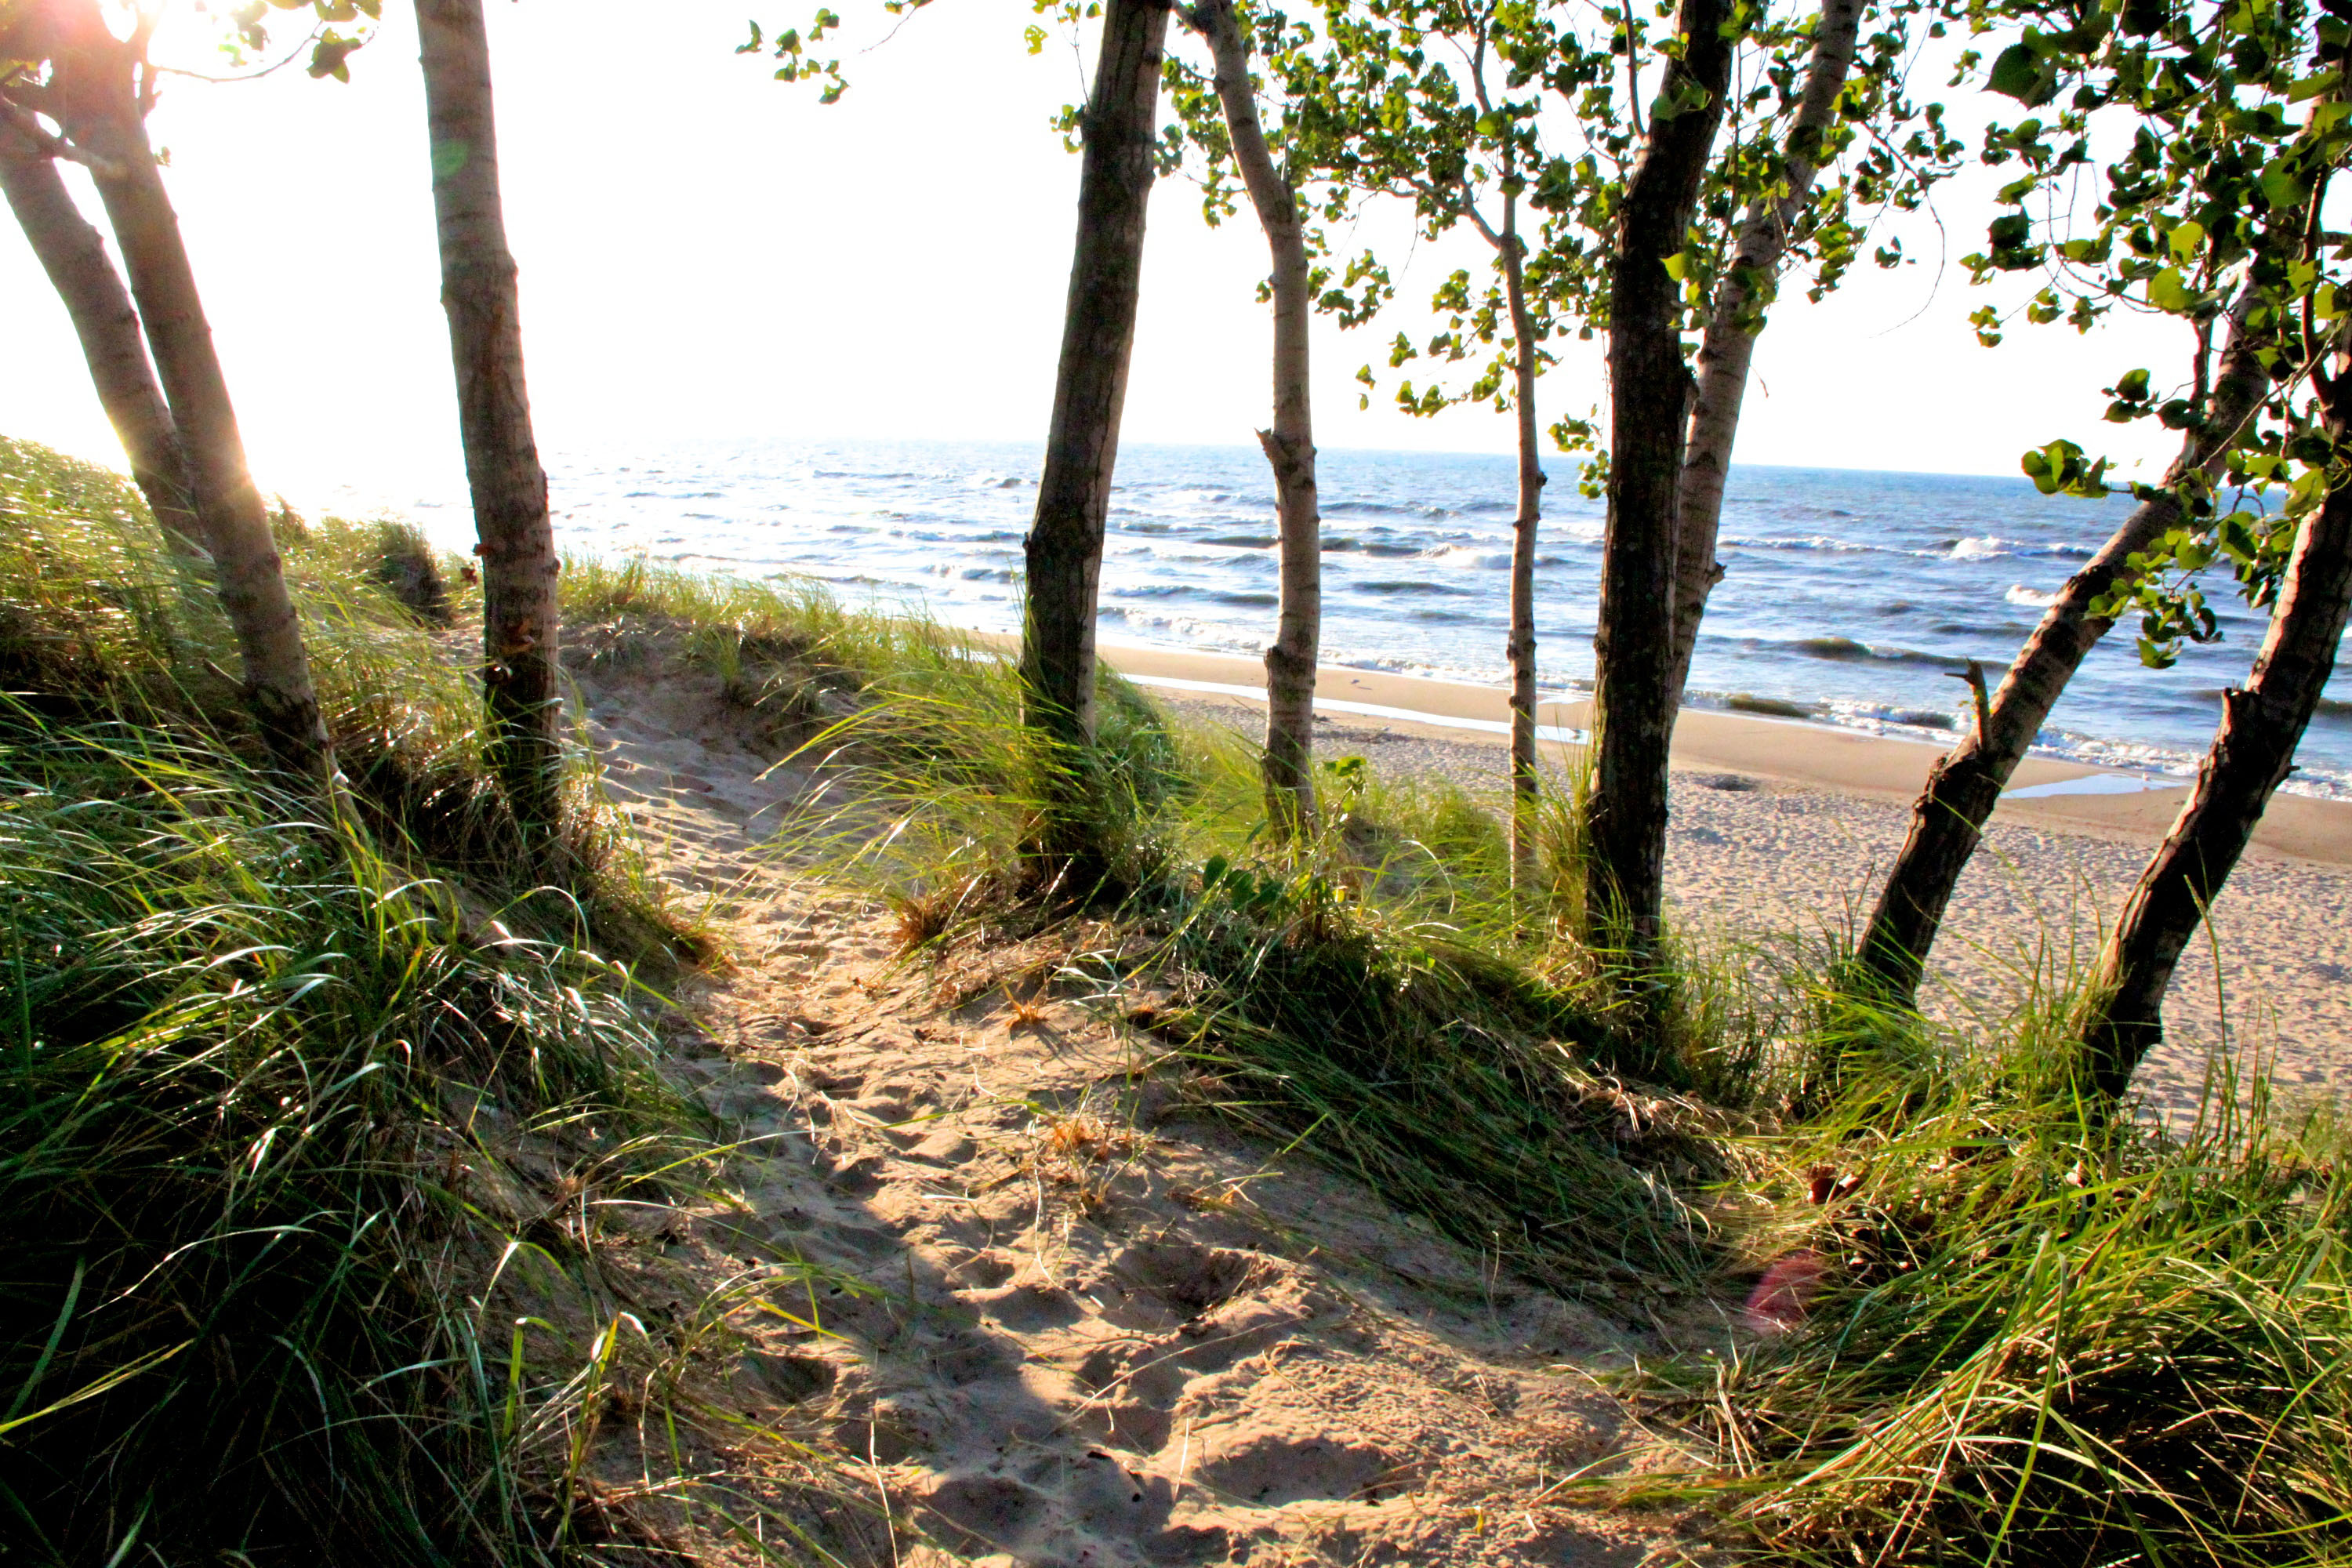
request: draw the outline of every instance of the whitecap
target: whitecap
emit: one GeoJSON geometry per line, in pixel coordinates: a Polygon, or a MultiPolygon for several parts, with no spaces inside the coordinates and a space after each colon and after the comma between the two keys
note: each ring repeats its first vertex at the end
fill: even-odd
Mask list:
{"type": "Polygon", "coordinates": [[[2046,593],[2034,590],[2021,584],[2011,585],[2004,595],[2006,602],[2021,607],[2046,608],[2056,602],[2058,595],[2055,592],[2046,593]]]}
{"type": "Polygon", "coordinates": [[[1453,544],[1424,552],[1419,558],[1447,565],[1495,570],[1507,569],[1511,563],[1511,553],[1508,550],[1497,551],[1467,544],[1453,544]]]}

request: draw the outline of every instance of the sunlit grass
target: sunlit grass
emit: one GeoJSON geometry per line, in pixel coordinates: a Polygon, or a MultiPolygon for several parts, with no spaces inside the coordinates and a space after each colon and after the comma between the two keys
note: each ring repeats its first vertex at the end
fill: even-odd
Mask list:
{"type": "Polygon", "coordinates": [[[732,1331],[725,1300],[649,1321],[619,1287],[649,1266],[611,1215],[713,1203],[723,1163],[698,1113],[658,1074],[660,1001],[637,978],[694,946],[581,770],[573,883],[545,889],[507,876],[508,822],[480,768],[479,724],[463,644],[445,645],[416,588],[414,531],[374,525],[280,526],[305,631],[351,789],[329,799],[285,793],[259,770],[227,665],[232,649],[199,563],[172,553],[121,479],[32,447],[0,445],[0,1539],[27,1562],[587,1563],[668,1542],[751,1532],[792,1558],[810,1510],[778,1505],[824,1492],[824,1467],[701,1391],[723,1381],[732,1331]],[[747,1490],[711,1474],[719,1446],[767,1458],[747,1490]],[[635,1484],[612,1485],[614,1445],[635,1455],[635,1484]]]}

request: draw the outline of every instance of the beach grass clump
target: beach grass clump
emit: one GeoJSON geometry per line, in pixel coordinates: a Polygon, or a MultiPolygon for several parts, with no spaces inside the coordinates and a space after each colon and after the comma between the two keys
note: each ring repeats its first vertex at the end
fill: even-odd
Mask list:
{"type": "Polygon", "coordinates": [[[1192,889],[1163,910],[1154,979],[1172,986],[1177,1004],[1155,1026],[1176,1047],[1201,1104],[1276,1144],[1303,1148],[1501,1265],[1559,1291],[1630,1311],[1702,1284],[1712,1265],[1708,1221],[1694,1197],[1725,1174],[1717,1154],[1728,1121],[1713,1107],[1621,1068],[1629,1046],[1586,984],[1564,985],[1444,926],[1412,920],[1355,895],[1325,869],[1303,868],[1284,878],[1210,858],[1192,889]]]}
{"type": "Polygon", "coordinates": [[[422,542],[394,527],[277,520],[307,641],[349,786],[321,797],[261,770],[233,678],[234,648],[200,555],[163,537],[121,478],[26,445],[0,452],[0,1537],[28,1562],[335,1562],[528,1564],[610,1562],[741,1531],[786,1553],[830,1507],[823,1463],[740,1413],[722,1394],[733,1343],[726,1299],[647,1237],[694,1234],[692,1213],[727,1203],[704,1117],[657,1073],[664,1004],[635,977],[698,951],[615,818],[596,808],[581,768],[568,882],[549,888],[510,871],[511,826],[484,771],[469,648],[440,637],[427,606],[397,599],[386,563],[416,567],[422,542]],[[761,1456],[754,1492],[718,1483],[719,1450],[761,1456]]]}
{"type": "MultiPolygon", "coordinates": [[[[165,539],[127,479],[96,466],[0,437],[0,683],[43,716],[77,722],[112,719],[201,740],[250,758],[260,754],[235,676],[237,650],[203,557],[165,539]]],[[[530,891],[536,875],[516,881],[519,868],[538,867],[488,767],[474,650],[446,634],[443,569],[414,528],[394,521],[305,523],[280,512],[285,565],[326,721],[353,803],[376,832],[508,896],[530,891]]],[[[583,910],[601,946],[635,956],[694,954],[707,942],[648,874],[623,824],[597,801],[584,754],[573,754],[562,888],[547,889],[538,916],[560,927],[583,910]]]]}
{"type": "Polygon", "coordinates": [[[451,885],[428,879],[214,748],[119,722],[69,725],[11,706],[0,729],[0,1512],[30,1562],[336,1561],[529,1563],[570,1561],[605,1531],[578,1511],[585,1365],[614,1307],[588,1217],[616,1203],[668,1204],[699,1150],[692,1120],[655,1074],[656,1042],[625,973],[583,947],[520,936],[451,885]]]}
{"type": "Polygon", "coordinates": [[[1624,1498],[1712,1501],[1727,1510],[1734,1546],[1774,1563],[2322,1564],[2352,1562],[2352,1170],[2341,1131],[2326,1120],[2290,1120],[2262,1094],[2219,1082],[2204,1120],[2179,1135],[2119,1119],[2067,1090],[2063,1034],[2027,1023],[2003,1049],[1848,1068],[1837,1095],[1777,1142],[1777,1199],[1747,1236],[1762,1279],[1747,1308],[1748,1333],[1722,1352],[1653,1364],[1635,1384],[1654,1418],[1716,1458],[1712,1468],[1608,1484],[1624,1498]]]}
{"type": "Polygon", "coordinates": [[[752,579],[688,574],[642,560],[568,559],[562,577],[568,642],[590,668],[608,674],[686,668],[716,678],[722,694],[786,761],[821,778],[789,842],[804,858],[854,871],[860,886],[904,906],[925,941],[961,921],[1028,904],[1100,907],[1150,879],[1165,853],[1157,837],[1170,796],[1197,784],[1160,711],[1131,684],[1105,668],[1097,679],[1097,741],[1082,750],[1047,744],[1023,721],[1021,683],[1003,641],[942,626],[920,613],[845,607],[824,584],[799,578],[752,579]],[[1090,875],[1074,884],[1066,866],[1039,884],[1037,847],[1048,821],[1089,847],[1090,875]]]}

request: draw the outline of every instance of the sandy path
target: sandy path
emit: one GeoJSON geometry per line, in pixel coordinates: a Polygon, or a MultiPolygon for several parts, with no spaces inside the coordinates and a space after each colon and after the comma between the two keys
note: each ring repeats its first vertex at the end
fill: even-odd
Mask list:
{"type": "Polygon", "coordinates": [[[894,964],[888,917],[799,893],[758,851],[778,808],[807,785],[745,744],[710,680],[668,673],[657,680],[582,681],[613,796],[629,805],[668,873],[729,926],[741,965],[697,1000],[704,1031],[677,1070],[754,1147],[739,1170],[742,1203],[698,1221],[700,1256],[757,1271],[740,1323],[752,1336],[737,1384],[748,1405],[828,1430],[932,1544],[877,1531],[849,1545],[851,1561],[905,1568],[967,1560],[996,1568],[1120,1568],[1131,1564],[1637,1564],[1666,1542],[1664,1524],[1555,1507],[1546,1489],[1564,1474],[1610,1454],[1626,1434],[1621,1408],[1589,1381],[1646,1343],[1624,1324],[1517,1282],[1354,1184],[1185,1114],[1181,1073],[1138,1074],[1159,1046],[1066,973],[1073,937],[916,964],[894,964]]]}
{"type": "MultiPolygon", "coordinates": [[[[2150,1106],[2175,1114],[2192,1110],[2215,1043],[2275,1057],[2275,1081],[2284,1093],[2352,1101],[2352,870],[2257,851],[2241,863],[2216,904],[2209,936],[2187,955],[2166,1005],[2170,1036],[2137,1080],[2150,1106]]],[[[1909,824],[1906,806],[1741,774],[1677,772],[1668,850],[1669,896],[1685,923],[1717,942],[1843,929],[1865,917],[1909,824]],[[1728,779],[1748,788],[1707,788],[1728,779]]],[[[1936,952],[1927,1000],[1932,1011],[1953,1017],[2008,1009],[2034,973],[2067,973],[2095,960],[2100,937],[2141,871],[2152,846],[2146,839],[1995,822],[1964,877],[1936,952]]],[[[1475,789],[1500,792],[1507,758],[1500,744],[1404,734],[1373,726],[1318,720],[1318,744],[1328,755],[1358,751],[1389,772],[1442,774],[1475,789]]],[[[1193,718],[1253,732],[1262,712],[1212,700],[1181,699],[1171,704],[1193,718]]]]}

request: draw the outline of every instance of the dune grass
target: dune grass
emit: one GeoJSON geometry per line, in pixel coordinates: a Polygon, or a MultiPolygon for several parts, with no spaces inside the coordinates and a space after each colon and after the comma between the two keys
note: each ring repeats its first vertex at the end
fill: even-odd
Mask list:
{"type": "MultiPolygon", "coordinates": [[[[235,643],[203,563],[165,547],[132,486],[109,471],[0,437],[0,689],[25,693],[33,710],[52,719],[112,718],[203,741],[237,757],[260,755],[237,690],[235,643]]],[[[467,639],[444,628],[451,616],[438,563],[414,528],[394,521],[305,523],[281,513],[277,528],[325,718],[353,800],[371,829],[508,898],[530,894],[531,885],[512,881],[513,868],[533,863],[483,763],[483,734],[467,639]]],[[[571,766],[570,879],[561,896],[537,900],[543,918],[559,924],[583,913],[598,945],[635,959],[693,955],[703,937],[676,913],[635,852],[623,824],[597,803],[583,757],[571,766]]]]}
{"type": "MultiPolygon", "coordinates": [[[[1332,1163],[1509,1268],[1635,1321],[1668,1307],[1686,1347],[1638,1367],[1625,1392],[1666,1446],[1639,1474],[1568,1482],[1592,1501],[1697,1510],[1727,1560],[1801,1563],[2352,1563],[2347,1145],[2326,1119],[2287,1118],[2252,1084],[2221,1083],[2197,1128],[2168,1136],[2066,1098],[2074,995],[2052,977],[2013,1014],[1947,1030],[1841,995],[1837,952],[1788,942],[1681,947],[1664,1032],[1627,1028],[1601,984],[1610,958],[1579,947],[1572,778],[1547,798],[1542,877],[1515,890],[1493,805],[1457,788],[1330,758],[1318,830],[1303,843],[1270,840],[1246,740],[1172,721],[1133,687],[1105,676],[1099,742],[1081,756],[1037,749],[1000,647],[908,616],[852,611],[810,585],[699,579],[635,563],[571,562],[564,580],[570,642],[600,667],[671,657],[716,674],[748,721],[826,783],[788,843],[789,863],[897,907],[910,959],[961,942],[1066,931],[1066,983],[1130,1012],[1206,1111],[1332,1163]],[[1084,879],[1042,874],[1031,847],[1048,812],[1075,813],[1097,848],[1084,879]],[[1712,1301],[1728,1327],[1690,1338],[1712,1301]]],[[[467,686],[396,532],[320,524],[289,545],[360,817],[312,825],[244,772],[223,627],[111,477],[5,449],[0,674],[30,697],[0,716],[0,942],[16,1000],[0,1074],[12,1123],[0,1194],[14,1198],[0,1441],[41,1455],[0,1479],[67,1557],[126,1539],[236,1542],[268,1517],[296,1534],[358,1518],[383,1560],[579,1561],[616,1528],[586,1460],[623,1321],[596,1285],[594,1238],[512,1198],[520,1191],[655,1192],[692,1144],[604,932],[671,952],[685,936],[614,836],[562,898],[499,882],[497,802],[481,782],[467,686]],[[163,1446],[184,1420],[225,1458],[175,1468],[163,1446]],[[85,1499],[64,1456],[110,1457],[85,1499]]],[[[681,1338],[631,1337],[641,1386],[688,1387],[681,1338]]]]}
{"type": "Polygon", "coordinates": [[[703,1117],[658,1075],[660,1003],[637,974],[688,960],[699,943],[579,777],[573,884],[540,888],[509,879],[510,825],[485,773],[465,647],[441,643],[420,539],[395,525],[279,522],[283,547],[350,790],[331,804],[283,792],[254,766],[226,631],[198,563],[171,551],[120,478],[20,444],[0,453],[0,1540],[11,1563],[549,1564],[674,1559],[679,1542],[741,1535],[770,1558],[796,1561],[809,1510],[778,1489],[796,1473],[821,1494],[823,1468],[701,1392],[725,1380],[725,1310],[646,1317],[629,1309],[653,1258],[625,1219],[710,1203],[721,1167],[703,1117]],[[772,1454],[753,1494],[713,1480],[717,1445],[772,1454]]]}
{"type": "Polygon", "coordinates": [[[1263,792],[1249,747],[1231,734],[1174,724],[1137,689],[1107,671],[1099,678],[1097,742],[1076,756],[1041,745],[1021,723],[1018,683],[999,646],[907,615],[849,612],[803,584],[699,580],[638,563],[575,563],[565,573],[577,637],[619,659],[646,657],[648,634],[670,636],[677,655],[719,674],[734,700],[774,727],[776,744],[829,782],[783,841],[789,858],[893,907],[908,949],[1108,922],[1121,956],[1091,966],[1087,984],[1171,994],[1153,1026],[1166,1052],[1187,1062],[1207,1108],[1256,1131],[1309,1149],[1474,1246],[1562,1289],[1614,1304],[1627,1289],[1698,1289],[1707,1268],[1705,1216],[1690,1197],[1717,1173],[1711,1134],[1724,1119],[1686,1092],[1701,1079],[1682,1051],[1621,1026],[1588,954],[1568,939],[1575,886],[1571,814],[1553,801],[1543,884],[1513,892],[1504,831],[1490,808],[1454,787],[1382,778],[1358,759],[1327,770],[1327,812],[1311,841],[1277,845],[1263,832],[1263,792]],[[1081,871],[1034,854],[1042,824],[1060,814],[1092,847],[1081,871]]]}
{"type": "Polygon", "coordinates": [[[1763,1278],[1743,1333],[1719,1350],[1647,1365],[1629,1386],[1657,1425],[1709,1462],[1594,1488],[1619,1501],[1714,1503],[1734,1557],[1773,1563],[2342,1564],[2352,1561],[2352,1162],[2332,1117],[2285,1113],[2223,1062],[2196,1125],[2169,1134],[2075,1098],[2066,1067],[2080,996],[2054,990],[2028,995],[2000,1038],[1938,1042],[1916,1020],[1847,1016],[1834,1055],[1843,1065],[1803,1113],[1776,1127],[1738,1235],[1763,1278]]]}
{"type": "Polygon", "coordinates": [[[1573,942],[1576,867],[1569,782],[1549,800],[1542,887],[1512,894],[1502,826],[1487,805],[1442,783],[1390,779],[1340,758],[1326,770],[1321,830],[1305,845],[1268,840],[1247,743],[1173,723],[1108,677],[1099,753],[1069,764],[1089,786],[1111,876],[1086,900],[1024,879],[1024,834],[1057,788],[1018,731],[1016,690],[1000,659],[917,620],[877,616],[844,627],[829,605],[815,619],[823,658],[745,689],[785,692],[820,670],[833,698],[794,709],[799,742],[835,759],[856,804],[803,825],[818,863],[898,905],[910,951],[1064,922],[1087,931],[1065,973],[1110,998],[1165,992],[1149,1024],[1208,1110],[1339,1167],[1506,1266],[1640,1321],[1645,1307],[1719,1301],[1729,1327],[1706,1346],[1644,1364],[1627,1390],[1676,1456],[1639,1479],[1577,1482],[1598,1500],[1702,1509],[1729,1557],[1781,1563],[2341,1563],[2352,1560],[2352,1396],[2343,1257],[2352,1218],[2345,1147],[2325,1121],[2287,1122],[2252,1086],[2219,1083],[2204,1123],[2170,1136],[2065,1097],[2075,994],[2049,974],[2011,1012],[1954,1032],[1843,997],[1832,944],[1752,935],[1738,948],[1684,943],[1664,1037],[1623,1030],[1593,980],[1608,963],[1573,942]]]}

